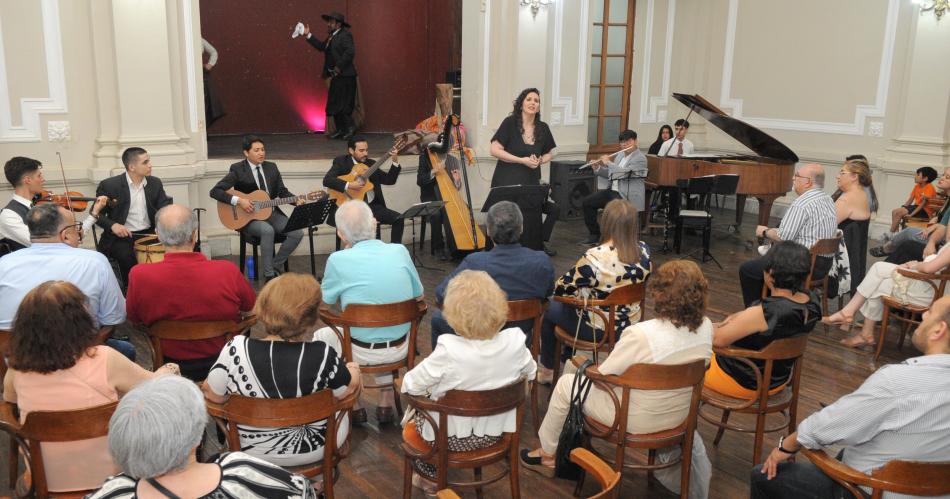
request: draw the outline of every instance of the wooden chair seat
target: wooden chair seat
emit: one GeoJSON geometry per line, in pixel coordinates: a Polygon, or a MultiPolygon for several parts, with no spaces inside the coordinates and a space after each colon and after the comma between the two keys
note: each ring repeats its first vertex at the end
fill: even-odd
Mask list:
{"type": "MultiPolygon", "coordinates": [[[[717,407],[724,408],[744,406],[749,399],[734,398],[720,393],[710,389],[704,388],[702,394],[704,402],[717,407]]],[[[774,395],[769,395],[766,404],[766,408],[771,411],[778,410],[782,406],[786,406],[791,403],[793,395],[791,388],[787,387],[774,395]]],[[[759,402],[757,398],[752,404],[746,407],[754,409],[759,408],[759,402]]]]}
{"type": "MultiPolygon", "coordinates": [[[[623,441],[626,447],[640,448],[642,443],[645,448],[653,448],[659,442],[667,442],[668,446],[681,442],[686,430],[686,424],[684,420],[684,423],[677,427],[657,432],[646,434],[627,433],[623,441]]],[[[585,424],[598,432],[609,433],[610,427],[589,416],[585,418],[585,424]]],[[[604,439],[610,443],[615,444],[620,443],[619,435],[616,433],[612,433],[604,439]]]]}
{"type": "Polygon", "coordinates": [[[822,450],[812,450],[802,447],[801,452],[819,469],[846,489],[856,499],[865,499],[865,493],[857,487],[867,487],[872,489],[871,499],[880,499],[885,491],[900,494],[926,497],[950,494],[950,462],[921,462],[893,460],[867,474],[854,469],[830,456],[822,450]]]}
{"type": "Polygon", "coordinates": [[[897,272],[906,278],[926,283],[933,289],[933,297],[930,304],[924,306],[914,303],[909,303],[890,296],[881,296],[884,307],[874,359],[878,360],[883,349],[885,335],[891,318],[902,323],[901,334],[898,343],[898,350],[902,348],[906,336],[911,328],[921,324],[923,313],[930,309],[931,304],[941,298],[944,294],[948,280],[950,280],[950,271],[946,270],[936,274],[928,274],[904,268],[896,268],[897,272]]]}
{"type": "MultiPolygon", "coordinates": [[[[504,459],[510,447],[511,441],[510,435],[504,434],[499,442],[489,447],[468,451],[447,451],[449,466],[453,468],[471,468],[480,467],[504,459]]],[[[431,453],[433,445],[424,439],[416,432],[413,424],[407,424],[403,429],[403,451],[415,458],[431,464],[438,464],[437,456],[433,454],[427,458],[425,456],[431,453]]]]}

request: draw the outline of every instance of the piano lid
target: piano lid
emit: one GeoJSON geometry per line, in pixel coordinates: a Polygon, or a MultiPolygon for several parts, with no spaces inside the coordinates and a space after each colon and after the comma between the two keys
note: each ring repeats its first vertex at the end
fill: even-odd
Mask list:
{"type": "Polygon", "coordinates": [[[776,139],[757,128],[738,119],[732,117],[699,95],[689,95],[677,93],[673,93],[673,97],[686,106],[691,108],[711,123],[753,151],[760,156],[794,163],[799,161],[798,156],[790,149],[776,139]]]}

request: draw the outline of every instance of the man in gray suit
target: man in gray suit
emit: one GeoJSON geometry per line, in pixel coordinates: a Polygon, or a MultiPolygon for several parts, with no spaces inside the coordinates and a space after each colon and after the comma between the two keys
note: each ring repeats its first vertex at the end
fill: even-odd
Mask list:
{"type": "Polygon", "coordinates": [[[602,209],[613,199],[624,199],[633,204],[639,211],[643,211],[645,203],[644,182],[648,169],[646,157],[638,148],[637,133],[628,129],[619,134],[620,151],[612,155],[603,155],[592,167],[598,178],[599,191],[585,198],[582,202],[585,222],[590,234],[583,244],[593,245],[600,243],[600,229],[597,218],[598,210],[602,209]]]}

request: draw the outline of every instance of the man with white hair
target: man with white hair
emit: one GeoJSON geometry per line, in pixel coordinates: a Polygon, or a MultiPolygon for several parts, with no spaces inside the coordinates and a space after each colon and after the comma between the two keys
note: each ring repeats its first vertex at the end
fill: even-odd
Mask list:
{"type": "MultiPolygon", "coordinates": [[[[337,232],[346,248],[331,254],[328,259],[322,284],[323,301],[330,305],[338,303],[343,310],[350,304],[384,304],[400,302],[413,298],[422,300],[423,288],[406,246],[399,244],[388,244],[374,238],[376,222],[369,206],[364,201],[347,201],[336,212],[337,232]]],[[[397,361],[405,357],[410,347],[407,340],[409,328],[408,324],[378,328],[352,328],[351,333],[353,360],[363,366],[397,361]]],[[[393,393],[388,389],[381,392],[376,414],[379,424],[393,421],[393,393]]],[[[353,411],[353,423],[366,422],[365,408],[353,411]]],[[[391,382],[391,375],[376,376],[377,385],[391,382]]]]}
{"type": "MultiPolygon", "coordinates": [[[[164,260],[158,263],[134,266],[130,272],[126,302],[127,317],[130,321],[148,326],[163,320],[194,321],[213,321],[238,320],[241,312],[252,310],[256,299],[254,290],[233,263],[221,260],[210,260],[202,254],[193,251],[197,237],[197,225],[194,215],[187,207],[173,204],[160,209],[156,216],[156,232],[166,251],[164,260]]],[[[162,340],[161,344],[164,357],[180,366],[182,375],[194,381],[204,380],[226,342],[226,337],[201,340],[162,340]]]]}

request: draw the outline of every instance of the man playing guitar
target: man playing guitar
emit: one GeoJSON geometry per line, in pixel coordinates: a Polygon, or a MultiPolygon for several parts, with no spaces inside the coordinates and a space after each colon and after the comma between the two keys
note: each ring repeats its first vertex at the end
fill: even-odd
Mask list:
{"type": "MultiPolygon", "coordinates": [[[[368,179],[360,177],[348,182],[338,177],[349,175],[357,163],[372,167],[376,162],[368,157],[368,141],[360,136],[348,140],[348,154],[336,157],[330,169],[324,177],[323,185],[332,190],[343,193],[358,191],[366,185],[367,180],[374,184],[373,188],[365,193],[365,199],[378,223],[389,224],[391,228],[391,242],[401,244],[404,225],[404,220],[399,218],[400,213],[387,208],[383,196],[382,185],[395,185],[402,168],[398,163],[398,145],[389,150],[389,156],[392,161],[392,165],[388,172],[384,173],[379,169],[375,170],[368,179]]],[[[335,226],[335,214],[336,210],[334,206],[328,216],[328,224],[335,226]]]]}
{"type": "MultiPolygon", "coordinates": [[[[268,193],[270,199],[294,197],[292,193],[286,188],[276,164],[265,160],[265,148],[261,138],[253,135],[244,136],[243,148],[246,159],[231,165],[228,174],[211,189],[210,196],[219,202],[228,203],[252,214],[255,209],[251,201],[225,192],[231,189],[245,193],[262,190],[268,193]]],[[[260,239],[261,255],[261,271],[265,279],[271,279],[279,273],[276,269],[281,268],[298,245],[303,237],[303,231],[299,230],[283,233],[288,217],[278,208],[274,208],[270,217],[265,220],[253,220],[244,227],[245,233],[260,239]],[[275,238],[281,233],[286,237],[275,257],[274,252],[275,238]]],[[[302,199],[299,204],[306,202],[302,199]]]]}

